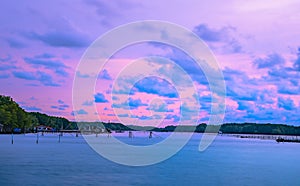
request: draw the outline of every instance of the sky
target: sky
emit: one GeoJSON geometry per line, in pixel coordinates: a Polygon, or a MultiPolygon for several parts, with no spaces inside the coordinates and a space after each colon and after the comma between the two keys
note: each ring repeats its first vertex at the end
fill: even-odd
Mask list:
{"type": "Polygon", "coordinates": [[[277,123],[300,125],[300,81],[300,39],[299,35],[300,25],[300,2],[295,0],[285,1],[268,0],[262,1],[256,0],[247,2],[235,0],[187,1],[138,1],[58,0],[52,1],[23,0],[19,1],[0,1],[0,94],[11,96],[24,110],[32,112],[40,112],[73,120],[75,115],[86,121],[95,121],[100,115],[100,120],[120,122],[127,124],[163,126],[177,123],[181,121],[188,123],[195,122],[200,123],[208,121],[212,105],[218,103],[211,103],[212,94],[206,77],[201,68],[197,68],[190,57],[180,49],[160,43],[144,42],[128,46],[116,52],[99,72],[92,97],[82,102],[82,108],[78,109],[73,108],[72,93],[74,77],[87,78],[88,74],[81,73],[77,68],[88,47],[98,38],[119,26],[132,22],[147,20],[165,21],[185,27],[203,40],[213,53],[223,74],[226,86],[226,108],[224,118],[224,123],[234,122],[277,123]],[[132,72],[141,72],[162,69],[166,73],[176,74],[180,71],[172,71],[177,65],[191,78],[200,108],[193,106],[195,101],[191,98],[188,103],[182,102],[179,91],[184,91],[193,98],[192,89],[184,88],[185,84],[180,82],[183,76],[175,75],[174,83],[161,77],[150,76],[139,79],[132,84],[127,84],[137,78],[132,72]],[[170,67],[158,59],[148,57],[153,55],[160,56],[173,61],[170,67]],[[181,111],[186,111],[191,116],[181,117],[181,111]],[[125,95],[123,88],[129,87],[128,91],[125,95]],[[96,106],[97,113],[90,108],[96,106]]]}

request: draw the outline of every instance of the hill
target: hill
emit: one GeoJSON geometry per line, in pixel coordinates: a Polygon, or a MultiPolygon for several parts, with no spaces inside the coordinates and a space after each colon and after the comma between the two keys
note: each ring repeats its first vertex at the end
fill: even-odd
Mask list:
{"type": "Polygon", "coordinates": [[[0,95],[0,124],[2,125],[2,129],[1,132],[6,133],[12,132],[14,128],[18,128],[21,129],[21,132],[28,132],[33,130],[33,128],[39,125],[45,125],[58,129],[62,127],[63,126],[64,128],[68,127],[72,129],[77,126],[76,125],[72,125],[72,123],[66,119],[61,117],[48,116],[48,115],[36,112],[27,112],[16,103],[11,97],[7,96],[0,95]]]}

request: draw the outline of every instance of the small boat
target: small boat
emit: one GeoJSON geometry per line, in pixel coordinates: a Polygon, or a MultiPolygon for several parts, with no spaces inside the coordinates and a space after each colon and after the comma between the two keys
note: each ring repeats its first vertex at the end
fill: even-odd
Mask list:
{"type": "Polygon", "coordinates": [[[276,140],[277,143],[284,142],[285,142],[284,138],[278,137],[276,140]]]}

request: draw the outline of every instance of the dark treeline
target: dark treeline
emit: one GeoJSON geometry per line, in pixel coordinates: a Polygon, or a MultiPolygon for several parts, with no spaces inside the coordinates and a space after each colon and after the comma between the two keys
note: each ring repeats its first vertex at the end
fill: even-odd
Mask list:
{"type": "Polygon", "coordinates": [[[25,131],[25,128],[28,128],[38,124],[38,122],[36,118],[28,113],[23,109],[10,97],[6,96],[1,96],[0,94],[0,125],[1,123],[2,132],[10,132],[15,128],[20,128],[25,131]]]}
{"type": "Polygon", "coordinates": [[[57,117],[51,116],[37,112],[30,112],[29,114],[36,118],[40,126],[41,125],[49,126],[55,129],[77,129],[76,123],[73,123],[68,120],[65,118],[61,117],[57,117]]]}
{"type": "Polygon", "coordinates": [[[232,123],[234,124],[223,124],[220,129],[223,133],[234,133],[247,134],[245,133],[252,134],[271,134],[275,135],[279,134],[292,135],[300,135],[300,127],[298,126],[299,127],[289,125],[279,124],[258,124],[252,123],[236,124],[232,123]]]}
{"type": "MultiPolygon", "coordinates": [[[[219,130],[216,130],[220,127],[219,131],[223,133],[238,134],[261,134],[282,135],[300,135],[300,127],[293,126],[281,124],[267,124],[245,123],[241,124],[239,123],[227,123],[229,124],[224,124],[220,126],[214,125],[215,126],[210,126],[210,130],[206,131],[207,132],[215,132],[219,130]]],[[[167,126],[163,128],[156,128],[152,129],[153,131],[164,132],[172,132],[176,130],[176,131],[181,132],[196,132],[201,133],[205,132],[205,130],[207,126],[206,124],[200,124],[196,127],[192,126],[167,126]]]]}
{"type": "MultiPolygon", "coordinates": [[[[203,123],[196,126],[189,126],[185,125],[181,126],[167,126],[163,128],[159,128],[148,126],[143,127],[141,126],[126,126],[122,124],[118,123],[102,123],[106,129],[117,131],[144,131],[167,132],[175,132],[173,131],[182,132],[195,132],[199,133],[208,132],[217,132],[219,131],[225,134],[259,134],[282,135],[300,135],[300,125],[299,127],[281,124],[267,124],[245,123],[230,123],[224,124],[220,126],[216,125],[212,125],[207,129],[207,124],[203,123]]],[[[99,126],[99,123],[95,122],[94,123],[88,122],[82,122],[81,125],[89,125],[94,124],[99,126]]]]}
{"type": "Polygon", "coordinates": [[[63,126],[64,128],[68,127],[72,129],[72,128],[76,128],[76,123],[75,126],[70,122],[66,119],[61,117],[48,116],[48,115],[36,112],[27,112],[18,105],[11,97],[7,96],[0,95],[0,120],[1,132],[6,133],[12,132],[15,128],[21,129],[21,132],[29,132],[33,131],[34,128],[39,125],[44,125],[49,126],[55,129],[59,129],[63,126]]]}
{"type": "MultiPolygon", "coordinates": [[[[4,96],[0,95],[0,122],[1,132],[7,133],[12,132],[14,128],[19,128],[23,132],[28,132],[33,131],[34,127],[39,125],[43,125],[51,127],[57,130],[64,129],[75,129],[86,128],[89,126],[96,128],[100,127],[112,131],[124,131],[137,130],[142,131],[171,132],[175,131],[182,132],[194,132],[203,133],[208,126],[204,123],[197,126],[167,126],[163,128],[135,126],[126,126],[122,124],[118,123],[100,123],[104,125],[102,125],[98,122],[79,122],[81,123],[72,122],[62,117],[58,117],[50,116],[37,112],[27,112],[18,105],[12,98],[8,96],[4,96]]],[[[214,132],[221,131],[222,133],[243,134],[262,134],[285,135],[300,135],[300,126],[297,127],[295,126],[280,124],[267,124],[245,123],[241,124],[235,123],[227,123],[220,126],[214,125],[216,126],[210,126],[210,131],[205,132],[214,132]],[[220,128],[218,131],[219,126],[220,128]]]]}
{"type": "Polygon", "coordinates": [[[72,124],[78,126],[78,129],[83,131],[88,130],[94,130],[96,132],[98,129],[100,133],[101,128],[102,129],[105,129],[106,133],[108,131],[132,131],[133,129],[120,123],[112,123],[94,122],[72,122],[72,124]]]}

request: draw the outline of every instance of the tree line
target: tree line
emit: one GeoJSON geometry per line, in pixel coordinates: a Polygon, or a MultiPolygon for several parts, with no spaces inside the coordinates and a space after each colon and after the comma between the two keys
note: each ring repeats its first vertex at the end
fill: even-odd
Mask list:
{"type": "Polygon", "coordinates": [[[49,126],[55,129],[59,129],[62,127],[67,128],[65,127],[73,128],[77,126],[72,125],[67,119],[60,117],[48,116],[48,115],[37,112],[27,112],[16,103],[12,98],[8,96],[0,95],[0,122],[2,130],[3,133],[7,133],[12,132],[15,128],[21,129],[22,132],[29,132],[33,130],[36,126],[40,125],[44,125],[49,126]]]}
{"type": "Polygon", "coordinates": [[[209,130],[206,131],[207,125],[208,124],[202,123],[204,124],[200,124],[197,126],[167,126],[163,128],[156,128],[152,129],[153,131],[164,132],[172,132],[176,130],[176,131],[181,132],[195,132],[199,133],[210,132],[216,132],[220,131],[221,133],[236,134],[260,134],[281,135],[300,135],[300,126],[294,126],[282,124],[268,124],[246,123],[230,123],[222,124],[221,126],[215,125],[210,126],[209,130]]]}

